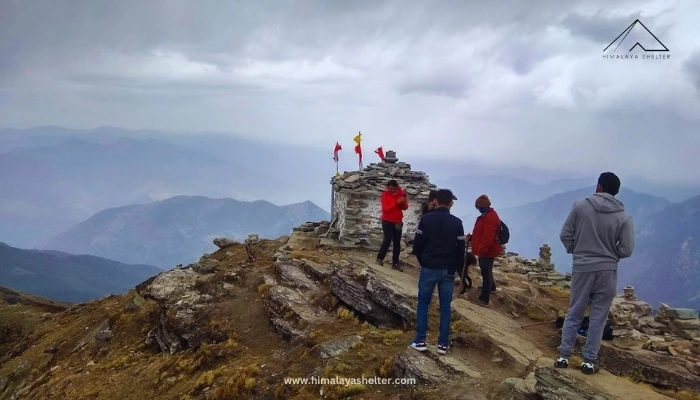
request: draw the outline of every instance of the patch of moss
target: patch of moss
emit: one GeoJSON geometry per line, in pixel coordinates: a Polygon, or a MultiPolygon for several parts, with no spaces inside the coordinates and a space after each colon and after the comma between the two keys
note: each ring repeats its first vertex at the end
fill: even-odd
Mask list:
{"type": "Polygon", "coordinates": [[[268,293],[271,286],[271,285],[264,283],[258,286],[257,290],[259,293],[266,294],[268,293]]]}

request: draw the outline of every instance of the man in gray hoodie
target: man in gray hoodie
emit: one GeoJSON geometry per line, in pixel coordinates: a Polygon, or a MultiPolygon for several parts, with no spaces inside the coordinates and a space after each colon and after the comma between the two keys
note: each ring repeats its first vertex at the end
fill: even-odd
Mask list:
{"type": "Polygon", "coordinates": [[[633,222],[629,214],[625,211],[623,203],[614,197],[619,192],[620,184],[619,178],[611,172],[604,172],[599,176],[596,193],[582,201],[576,202],[564,223],[560,234],[560,238],[568,253],[573,255],[573,262],[569,309],[563,325],[561,344],[558,348],[559,356],[555,362],[555,367],[566,368],[577,338],[577,332],[583,321],[586,306],[590,305],[589,325],[586,343],[582,350],[583,362],[580,367],[582,372],[588,374],[598,372],[597,357],[601,344],[604,329],[617,287],[617,268],[619,260],[631,256],[634,246],[633,222]]]}

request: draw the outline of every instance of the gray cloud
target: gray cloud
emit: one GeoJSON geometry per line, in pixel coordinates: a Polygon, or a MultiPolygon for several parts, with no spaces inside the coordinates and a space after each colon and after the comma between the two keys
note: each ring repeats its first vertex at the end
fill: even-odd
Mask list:
{"type": "Polygon", "coordinates": [[[229,1],[150,0],[113,3],[84,0],[32,3],[20,0],[0,0],[0,126],[64,125],[72,127],[115,126],[200,131],[243,131],[265,140],[323,146],[325,142],[351,141],[354,131],[366,131],[365,146],[395,147],[404,157],[419,156],[455,159],[472,159],[561,170],[594,170],[602,164],[662,178],[669,175],[691,180],[700,162],[693,156],[681,167],[678,155],[687,153],[700,102],[700,56],[691,47],[700,32],[692,16],[700,12],[700,5],[690,0],[681,0],[672,5],[656,0],[646,2],[587,0],[541,0],[536,7],[521,1],[493,2],[381,0],[336,1],[294,0],[229,1]],[[671,60],[602,60],[602,49],[637,17],[671,48],[671,60]],[[426,136],[442,139],[424,144],[426,136]]]}
{"type": "Polygon", "coordinates": [[[683,64],[683,69],[686,74],[696,89],[698,94],[700,95],[700,49],[697,49],[687,58],[683,64]]]}
{"type": "Polygon", "coordinates": [[[632,22],[642,17],[641,10],[625,16],[608,16],[602,9],[594,15],[587,16],[576,12],[568,14],[562,21],[562,26],[571,32],[571,34],[584,37],[601,44],[608,44],[621,34],[632,22]]]}

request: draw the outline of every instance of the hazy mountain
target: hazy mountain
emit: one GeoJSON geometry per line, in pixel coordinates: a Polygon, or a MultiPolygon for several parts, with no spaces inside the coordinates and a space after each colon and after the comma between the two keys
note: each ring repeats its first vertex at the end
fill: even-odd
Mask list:
{"type": "MultiPolygon", "coordinates": [[[[539,248],[543,243],[548,243],[552,249],[552,260],[558,270],[568,273],[571,269],[572,256],[567,254],[559,238],[559,234],[563,223],[571,209],[575,201],[582,200],[594,193],[593,189],[585,188],[554,195],[541,201],[516,207],[497,210],[502,219],[508,226],[511,233],[510,242],[507,246],[508,250],[517,252],[526,257],[537,257],[539,248]]],[[[632,217],[635,223],[639,223],[650,216],[669,207],[671,203],[664,198],[636,192],[623,187],[616,197],[624,203],[626,209],[632,217]]],[[[470,231],[472,226],[467,227],[470,231]]]]}
{"type": "Polygon", "coordinates": [[[542,200],[555,194],[578,189],[590,184],[591,179],[575,179],[557,180],[542,184],[532,183],[528,181],[500,175],[466,175],[452,177],[446,180],[436,182],[437,186],[451,189],[457,195],[458,199],[454,206],[454,213],[467,216],[469,220],[473,220],[478,214],[474,208],[474,200],[483,193],[487,194],[495,207],[499,209],[518,206],[542,200]]]}
{"type": "Polygon", "coordinates": [[[138,284],[163,271],[150,265],[130,265],[102,258],[85,255],[73,255],[55,251],[26,250],[12,247],[0,242],[0,285],[57,301],[80,302],[101,298],[107,295],[124,293],[138,284]]]}
{"type": "Polygon", "coordinates": [[[648,217],[636,227],[636,248],[633,255],[628,261],[624,261],[619,269],[619,281],[621,286],[628,284],[634,286],[639,297],[651,303],[656,307],[662,300],[673,306],[681,306],[700,309],[700,195],[680,203],[672,205],[661,212],[648,217]]]}
{"type": "Polygon", "coordinates": [[[276,238],[291,233],[292,228],[307,221],[329,220],[329,213],[310,202],[279,206],[266,201],[245,202],[231,199],[215,199],[198,196],[178,196],[164,200],[147,204],[126,206],[102,211],[54,238],[43,247],[81,254],[90,254],[130,263],[144,263],[170,268],[177,264],[193,262],[203,253],[215,250],[212,240],[217,237],[227,237],[241,241],[254,232],[264,238],[276,238]]]}
{"type": "Polygon", "coordinates": [[[54,145],[15,149],[0,155],[0,240],[18,246],[31,247],[52,237],[93,214],[106,208],[136,203],[150,202],[178,195],[202,195],[248,199],[264,198],[280,191],[281,181],[256,170],[230,160],[155,139],[136,139],[124,138],[105,143],[97,143],[80,139],[68,138],[54,145]]]}
{"type": "MultiPolygon", "coordinates": [[[[448,179],[435,181],[438,186],[452,189],[459,198],[452,209],[458,215],[462,215],[469,221],[473,221],[478,214],[473,205],[476,198],[485,192],[490,198],[494,206],[498,209],[510,208],[540,201],[557,194],[584,188],[594,193],[598,175],[581,178],[574,178],[558,179],[537,183],[524,179],[512,178],[517,175],[491,175],[474,175],[454,176],[448,179]]],[[[641,193],[646,193],[664,198],[674,202],[679,202],[700,194],[700,187],[692,185],[677,186],[653,183],[639,177],[623,177],[623,187],[641,193]]]]}

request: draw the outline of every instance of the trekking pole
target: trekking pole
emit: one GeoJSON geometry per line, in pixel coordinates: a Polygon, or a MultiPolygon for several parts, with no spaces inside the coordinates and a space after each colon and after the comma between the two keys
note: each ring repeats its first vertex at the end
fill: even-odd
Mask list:
{"type": "Polygon", "coordinates": [[[555,320],[546,321],[542,322],[534,323],[526,325],[521,325],[521,329],[529,328],[529,327],[541,325],[547,324],[551,323],[556,322],[556,318],[555,320]]]}

